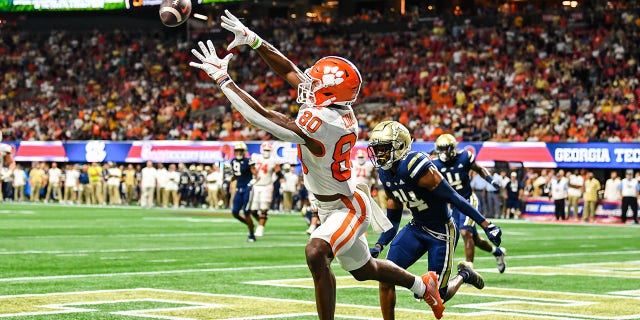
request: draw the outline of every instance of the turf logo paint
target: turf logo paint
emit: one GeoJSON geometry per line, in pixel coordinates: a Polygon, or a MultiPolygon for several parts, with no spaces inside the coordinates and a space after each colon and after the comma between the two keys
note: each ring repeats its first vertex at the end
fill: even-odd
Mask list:
{"type": "MultiPolygon", "coordinates": [[[[470,304],[460,303],[460,299],[454,299],[446,304],[447,308],[445,314],[449,320],[451,315],[464,315],[464,319],[609,319],[640,319],[640,304],[638,300],[640,290],[613,292],[605,294],[588,294],[567,292],[515,289],[507,289],[492,287],[486,287],[482,290],[464,286],[455,296],[473,296],[476,303],[470,304]]],[[[290,279],[286,280],[278,280],[251,282],[255,284],[289,287],[313,288],[313,283],[311,279],[290,279]]],[[[339,288],[366,288],[378,289],[377,283],[372,281],[359,282],[349,277],[337,277],[336,281],[339,288]]],[[[623,266],[619,264],[600,264],[618,269],[633,268],[634,263],[630,262],[623,266]]],[[[402,292],[398,289],[398,299],[402,298],[402,292]]],[[[396,317],[400,319],[410,319],[412,318],[396,317]]]]}
{"type": "MultiPolygon", "coordinates": [[[[124,310],[108,311],[101,311],[116,316],[129,316],[139,318],[174,319],[313,319],[317,317],[315,302],[304,301],[191,292],[139,288],[135,289],[71,292],[6,296],[0,296],[0,318],[11,317],[44,316],[54,319],[72,319],[76,315],[82,313],[100,312],[100,305],[110,305],[112,310],[114,305],[122,304],[124,310]],[[126,309],[125,305],[139,305],[145,302],[149,305],[159,305],[163,307],[126,309]]],[[[337,319],[363,319],[381,318],[378,306],[338,305],[336,309],[337,319]]],[[[402,312],[408,319],[425,318],[432,312],[425,310],[402,312]]]]}

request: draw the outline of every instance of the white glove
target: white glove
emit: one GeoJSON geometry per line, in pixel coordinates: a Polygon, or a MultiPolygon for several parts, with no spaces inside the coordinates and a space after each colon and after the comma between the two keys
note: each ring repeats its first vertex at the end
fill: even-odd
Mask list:
{"type": "Polygon", "coordinates": [[[309,210],[313,212],[318,212],[318,200],[314,199],[309,199],[309,210]]]}
{"type": "Polygon", "coordinates": [[[199,59],[202,63],[191,62],[188,64],[192,67],[198,68],[204,71],[213,79],[217,82],[220,87],[231,82],[231,79],[227,72],[229,61],[233,56],[233,54],[229,54],[222,59],[217,56],[215,49],[211,40],[207,40],[207,47],[201,40],[198,44],[202,52],[202,54],[195,49],[190,50],[194,56],[199,59]]]}
{"type": "Polygon", "coordinates": [[[234,40],[228,45],[227,50],[230,50],[240,45],[249,45],[251,48],[256,49],[262,44],[262,39],[254,32],[242,24],[242,23],[238,18],[233,15],[227,10],[225,10],[225,15],[220,16],[222,21],[221,27],[235,34],[234,40]]]}

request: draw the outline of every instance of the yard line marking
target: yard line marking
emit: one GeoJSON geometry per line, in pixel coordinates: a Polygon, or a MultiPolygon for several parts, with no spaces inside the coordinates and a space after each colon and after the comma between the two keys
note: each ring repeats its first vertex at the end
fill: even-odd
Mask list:
{"type": "Polygon", "coordinates": [[[519,237],[514,241],[523,242],[533,241],[548,240],[582,240],[609,239],[636,239],[640,238],[636,235],[630,234],[627,235],[623,234],[616,235],[604,235],[596,236],[592,235],[588,236],[580,235],[582,236],[570,236],[562,237],[564,236],[550,237],[519,237]]]}
{"type": "MultiPolygon", "coordinates": [[[[507,255],[507,259],[511,260],[514,259],[534,259],[552,257],[575,257],[582,256],[605,255],[631,255],[640,254],[640,250],[633,250],[631,251],[615,251],[593,252],[584,252],[562,253],[539,254],[531,255],[507,255]]],[[[476,257],[475,260],[494,260],[495,258],[490,256],[490,257],[483,256],[481,257],[476,257]]]]}
{"type": "Polygon", "coordinates": [[[31,215],[36,213],[35,211],[31,210],[0,210],[0,214],[22,214],[31,215]]]}
{"type": "Polygon", "coordinates": [[[188,269],[159,271],[131,272],[112,273],[92,274],[59,275],[51,276],[18,277],[12,278],[0,278],[0,282],[24,282],[37,281],[60,280],[86,278],[96,278],[134,276],[158,275],[179,274],[202,273],[233,271],[265,270],[274,269],[285,269],[308,268],[307,264],[301,265],[292,265],[270,266],[253,266],[247,267],[225,268],[188,269]]]}
{"type": "Polygon", "coordinates": [[[148,262],[153,263],[160,263],[171,262],[175,262],[178,260],[174,259],[160,259],[158,260],[148,260],[148,262]]]}
{"type": "Polygon", "coordinates": [[[37,254],[75,254],[98,253],[112,253],[135,252],[146,252],[169,251],[184,251],[205,250],[249,249],[253,250],[257,248],[295,247],[304,247],[307,243],[301,243],[297,244],[289,244],[275,245],[271,244],[236,246],[214,246],[192,247],[178,247],[144,248],[131,248],[113,249],[83,250],[85,249],[77,250],[37,250],[15,251],[0,251],[0,255],[14,255],[37,254]]]}

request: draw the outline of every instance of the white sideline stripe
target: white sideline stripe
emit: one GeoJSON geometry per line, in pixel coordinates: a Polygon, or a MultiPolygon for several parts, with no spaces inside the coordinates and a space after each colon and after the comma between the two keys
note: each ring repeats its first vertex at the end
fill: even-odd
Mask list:
{"type": "Polygon", "coordinates": [[[156,275],[177,274],[202,273],[233,271],[242,271],[276,269],[284,269],[309,268],[306,264],[302,265],[293,265],[271,266],[263,266],[261,267],[257,266],[233,268],[217,268],[195,269],[172,270],[160,271],[132,272],[113,273],[91,274],[60,275],[54,276],[19,277],[11,278],[0,278],[0,282],[23,282],[36,281],[59,280],[69,279],[88,278],[120,277],[131,276],[141,276],[156,275]]]}
{"type": "Polygon", "coordinates": [[[301,243],[299,244],[290,244],[274,245],[270,244],[258,245],[236,246],[215,246],[193,247],[176,247],[142,248],[127,249],[129,248],[115,249],[83,250],[37,250],[15,251],[0,251],[0,255],[13,255],[36,254],[76,254],[99,253],[112,253],[135,252],[146,252],[169,251],[192,251],[196,250],[243,249],[267,248],[290,247],[304,247],[306,243],[301,243]]]}
{"type": "MultiPolygon", "coordinates": [[[[16,236],[6,237],[12,240],[17,239],[48,239],[71,238],[144,238],[159,237],[163,238],[168,237],[193,237],[212,236],[210,237],[233,235],[246,234],[246,230],[242,232],[219,232],[197,233],[171,233],[129,234],[113,234],[79,235],[68,234],[66,235],[52,235],[30,236],[16,236]]],[[[294,231],[286,232],[273,232],[269,231],[269,234],[280,235],[303,235],[303,232],[294,231]]],[[[580,238],[584,240],[584,237],[580,238]]]]}

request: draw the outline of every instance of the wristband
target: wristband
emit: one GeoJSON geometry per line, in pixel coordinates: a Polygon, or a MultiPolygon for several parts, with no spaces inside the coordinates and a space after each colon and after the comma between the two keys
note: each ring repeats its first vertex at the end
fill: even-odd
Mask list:
{"type": "Polygon", "coordinates": [[[256,39],[250,44],[250,47],[253,49],[257,49],[262,43],[262,39],[256,35],[256,39]]]}
{"type": "Polygon", "coordinates": [[[222,87],[230,81],[232,80],[228,74],[224,74],[224,75],[215,80],[218,85],[218,86],[222,87]]]}

